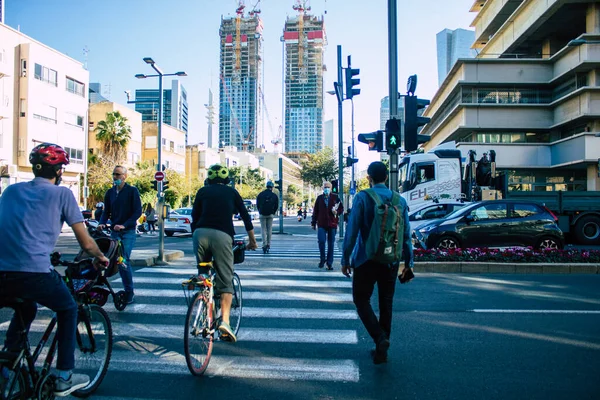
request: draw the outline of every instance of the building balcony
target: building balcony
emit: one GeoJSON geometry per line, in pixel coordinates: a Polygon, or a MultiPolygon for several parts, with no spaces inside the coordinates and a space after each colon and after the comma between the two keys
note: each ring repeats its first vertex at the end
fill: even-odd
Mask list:
{"type": "Polygon", "coordinates": [[[486,45],[490,37],[494,35],[498,30],[504,24],[524,0],[489,0],[481,7],[474,5],[470,11],[479,11],[471,26],[475,28],[475,35],[476,39],[474,47],[480,48],[486,45]]]}

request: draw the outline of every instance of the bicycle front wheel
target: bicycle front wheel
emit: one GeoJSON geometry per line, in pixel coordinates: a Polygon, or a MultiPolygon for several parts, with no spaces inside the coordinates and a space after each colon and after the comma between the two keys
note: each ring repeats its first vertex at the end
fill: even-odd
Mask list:
{"type": "Polygon", "coordinates": [[[80,309],[76,335],[77,345],[75,351],[75,365],[78,370],[86,374],[90,377],[90,382],[87,386],[72,393],[75,397],[87,397],[96,390],[101,383],[108,369],[112,353],[113,337],[112,326],[108,315],[104,309],[97,305],[87,305],[88,309],[80,309]]]}
{"type": "Polygon", "coordinates": [[[194,297],[188,308],[184,333],[184,348],[187,366],[191,373],[196,376],[202,375],[208,366],[213,348],[214,332],[212,332],[212,305],[205,297],[202,292],[198,292],[194,297]]]}
{"type": "Polygon", "coordinates": [[[0,399],[5,400],[18,400],[27,398],[27,384],[25,376],[22,373],[21,369],[17,365],[16,371],[11,369],[11,363],[0,363],[0,399]]]}
{"type": "Polygon", "coordinates": [[[235,272],[233,275],[233,284],[234,292],[232,298],[232,303],[230,313],[230,325],[236,335],[237,335],[240,327],[242,315],[242,288],[239,276],[235,272]]]}

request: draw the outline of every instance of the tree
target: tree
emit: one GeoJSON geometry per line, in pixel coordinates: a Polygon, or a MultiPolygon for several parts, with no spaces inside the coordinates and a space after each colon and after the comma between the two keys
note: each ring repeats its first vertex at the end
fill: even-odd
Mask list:
{"type": "Polygon", "coordinates": [[[131,137],[131,128],[127,123],[127,118],[122,115],[118,110],[111,112],[107,112],[105,119],[98,122],[97,126],[95,130],[96,134],[96,139],[100,142],[102,154],[112,161],[112,165],[121,163],[126,160],[127,152],[127,146],[131,137]]]}
{"type": "Polygon", "coordinates": [[[261,190],[265,187],[265,180],[260,173],[260,169],[254,169],[242,167],[231,167],[229,170],[229,176],[232,181],[235,182],[236,186],[243,184],[250,186],[252,189],[261,190]]]}
{"type": "Polygon", "coordinates": [[[299,189],[295,186],[295,185],[291,184],[287,187],[287,190],[284,196],[284,201],[286,201],[288,205],[294,205],[299,204],[302,200],[301,194],[299,189]]]}
{"type": "Polygon", "coordinates": [[[316,187],[322,186],[323,182],[337,178],[339,169],[332,149],[328,147],[324,148],[324,149],[313,154],[307,154],[307,159],[302,162],[301,178],[302,178],[304,182],[309,183],[316,187]]]}
{"type": "Polygon", "coordinates": [[[97,162],[89,165],[88,172],[89,200],[91,204],[95,205],[97,202],[104,201],[104,196],[107,190],[111,188],[113,184],[112,175],[114,164],[102,155],[97,155],[97,162]]]}

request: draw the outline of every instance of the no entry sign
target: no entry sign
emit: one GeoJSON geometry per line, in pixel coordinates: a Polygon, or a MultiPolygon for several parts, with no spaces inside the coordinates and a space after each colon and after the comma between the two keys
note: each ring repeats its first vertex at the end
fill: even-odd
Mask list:
{"type": "Polygon", "coordinates": [[[157,171],[154,176],[156,181],[164,181],[162,180],[166,177],[165,176],[164,172],[158,171],[157,171]]]}

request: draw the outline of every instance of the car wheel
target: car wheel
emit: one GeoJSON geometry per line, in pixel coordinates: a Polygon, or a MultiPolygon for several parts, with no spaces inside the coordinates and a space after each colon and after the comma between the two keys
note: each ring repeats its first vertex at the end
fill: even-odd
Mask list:
{"type": "Polygon", "coordinates": [[[454,238],[450,236],[445,236],[439,239],[434,247],[441,249],[449,250],[452,249],[457,249],[461,247],[460,244],[457,239],[454,238]]]}
{"type": "Polygon", "coordinates": [[[593,216],[588,216],[580,219],[575,226],[574,230],[574,234],[578,242],[585,245],[591,245],[600,243],[600,218],[593,216]]]}
{"type": "Polygon", "coordinates": [[[165,232],[166,236],[171,237],[173,236],[174,232],[167,231],[165,232]]]}
{"type": "Polygon", "coordinates": [[[552,250],[561,249],[562,247],[559,241],[556,239],[552,237],[543,237],[538,243],[538,244],[535,249],[546,250],[552,250]]]}

